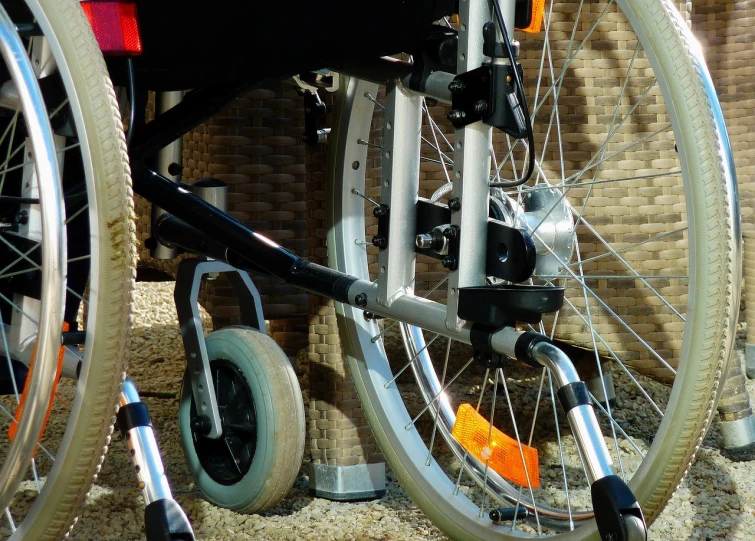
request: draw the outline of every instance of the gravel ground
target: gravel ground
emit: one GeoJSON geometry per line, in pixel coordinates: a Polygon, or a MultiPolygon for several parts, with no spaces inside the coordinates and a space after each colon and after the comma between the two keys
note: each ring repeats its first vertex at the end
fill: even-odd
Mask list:
{"type": "MultiPolygon", "coordinates": [[[[260,539],[279,540],[317,539],[322,540],[433,540],[445,538],[421,513],[398,485],[392,472],[388,471],[388,494],[380,500],[355,503],[335,503],[310,496],[308,492],[308,455],[293,489],[279,506],[261,515],[242,515],[214,507],[202,499],[185,464],[179,441],[177,423],[178,391],[185,364],[172,299],[172,283],[139,283],[130,374],[140,390],[149,408],[175,497],[190,517],[198,540],[260,539]]],[[[714,428],[706,440],[690,473],[650,532],[650,539],[668,540],[687,539],[753,539],[755,530],[755,462],[737,463],[728,460],[719,450],[720,436],[714,428]]],[[[125,442],[116,435],[100,476],[73,532],[73,539],[121,540],[143,539],[143,501],[133,476],[125,442]]],[[[750,394],[755,397],[755,383],[748,383],[750,394]]]]}

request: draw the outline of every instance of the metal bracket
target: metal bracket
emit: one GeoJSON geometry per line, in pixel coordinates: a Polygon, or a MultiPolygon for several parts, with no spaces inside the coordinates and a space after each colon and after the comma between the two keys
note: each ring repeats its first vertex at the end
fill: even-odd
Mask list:
{"type": "Polygon", "coordinates": [[[304,72],[292,77],[297,86],[302,90],[316,92],[321,89],[329,93],[333,93],[338,91],[340,84],[340,77],[334,72],[327,70],[316,70],[318,71],[304,72]]]}
{"type": "Polygon", "coordinates": [[[387,248],[389,239],[390,215],[390,209],[386,204],[382,204],[373,209],[373,215],[378,219],[378,230],[377,235],[372,238],[372,244],[380,250],[387,248]]]}
{"type": "Polygon", "coordinates": [[[474,354],[473,358],[476,364],[483,366],[484,368],[494,370],[505,367],[509,363],[509,358],[505,355],[495,352],[491,346],[490,339],[496,329],[488,326],[478,324],[474,324],[470,331],[470,339],[474,354]]]}
{"type": "Polygon", "coordinates": [[[326,106],[319,96],[316,90],[304,90],[303,95],[305,106],[305,113],[304,117],[305,123],[305,130],[301,137],[302,141],[308,145],[314,145],[327,142],[327,138],[330,132],[330,128],[318,129],[319,118],[324,118],[326,113],[326,106]]]}
{"type": "MultiPolygon", "coordinates": [[[[486,275],[514,282],[523,282],[532,275],[537,259],[536,246],[529,232],[509,226],[499,220],[489,218],[487,230],[486,261],[486,275]]],[[[446,268],[453,270],[464,262],[459,260],[458,244],[459,232],[455,225],[446,227],[450,222],[452,211],[446,206],[419,198],[417,204],[416,233],[429,233],[439,226],[443,226],[447,241],[447,249],[442,253],[432,247],[426,248],[417,245],[414,252],[441,260],[446,268]]]]}
{"type": "Polygon", "coordinates": [[[224,272],[229,274],[229,279],[238,297],[242,324],[266,332],[259,293],[247,273],[220,261],[207,261],[196,259],[185,259],[179,265],[174,292],[174,297],[192,385],[192,391],[198,412],[209,419],[211,426],[207,438],[217,439],[221,436],[222,430],[216,398],[212,381],[207,351],[198,308],[198,297],[202,277],[207,274],[224,272]]]}
{"type": "MultiPolygon", "coordinates": [[[[509,64],[487,63],[477,69],[458,75],[449,86],[452,96],[452,108],[447,117],[457,129],[481,120],[486,124],[498,128],[518,140],[527,137],[526,121],[520,105],[512,73],[513,69],[509,64]]],[[[517,63],[517,70],[522,74],[521,66],[517,63]]]]}

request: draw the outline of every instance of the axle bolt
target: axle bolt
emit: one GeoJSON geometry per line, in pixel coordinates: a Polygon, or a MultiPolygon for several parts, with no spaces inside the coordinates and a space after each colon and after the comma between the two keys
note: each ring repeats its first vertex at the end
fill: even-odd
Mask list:
{"type": "Polygon", "coordinates": [[[200,435],[205,436],[209,434],[211,430],[211,423],[210,418],[204,415],[198,415],[191,420],[190,425],[192,432],[196,433],[200,435]]]}

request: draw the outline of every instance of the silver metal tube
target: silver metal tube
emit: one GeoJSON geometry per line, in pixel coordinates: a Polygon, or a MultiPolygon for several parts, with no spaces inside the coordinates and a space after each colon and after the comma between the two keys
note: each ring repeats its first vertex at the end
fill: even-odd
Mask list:
{"type": "Polygon", "coordinates": [[[580,378],[569,357],[554,345],[547,342],[539,342],[532,347],[532,356],[536,361],[550,370],[556,379],[559,388],[563,387],[571,383],[579,382],[580,378]]]}
{"type": "MultiPolygon", "coordinates": [[[[437,302],[421,297],[410,295],[404,295],[394,300],[390,309],[391,318],[432,331],[446,337],[465,343],[470,345],[470,324],[465,325],[458,329],[450,329],[446,327],[446,319],[447,307],[437,302]]],[[[361,294],[365,294],[367,303],[363,309],[381,315],[386,315],[386,308],[375,301],[379,291],[377,284],[362,280],[356,280],[349,289],[348,296],[352,299],[361,294]]],[[[504,327],[493,334],[491,338],[491,346],[494,351],[515,358],[515,346],[517,339],[524,333],[509,327],[504,327]]]]}
{"type": "Polygon", "coordinates": [[[580,456],[584,465],[589,483],[591,484],[597,480],[607,476],[616,474],[610,455],[591,405],[581,405],[570,410],[566,415],[575,438],[580,456]]]}
{"type": "Polygon", "coordinates": [[[190,191],[204,201],[224,212],[228,211],[227,205],[228,197],[228,189],[226,185],[221,186],[217,185],[209,186],[204,186],[190,185],[190,191]]]}
{"type": "Polygon", "coordinates": [[[513,43],[514,39],[515,17],[516,6],[516,2],[509,0],[494,0],[499,4],[510,39],[513,43]]]}
{"type": "MultiPolygon", "coordinates": [[[[157,500],[166,499],[172,499],[171,489],[166,475],[152,426],[140,426],[131,429],[126,432],[127,443],[130,449],[140,487],[147,505],[157,500]]],[[[123,406],[141,401],[136,387],[131,379],[127,377],[120,395],[120,404],[123,406]]]]}
{"type": "Polygon", "coordinates": [[[404,89],[409,93],[433,99],[441,103],[451,104],[451,93],[449,89],[449,85],[453,80],[456,75],[439,71],[428,75],[425,81],[425,88],[423,92],[416,91],[409,88],[409,76],[401,81],[404,83],[404,89]]]}
{"type": "MultiPolygon", "coordinates": [[[[592,405],[579,405],[568,411],[567,417],[575,439],[590,484],[602,478],[616,473],[601,431],[596,418],[592,405]]],[[[553,345],[547,342],[539,342],[533,346],[532,355],[537,362],[549,369],[556,379],[559,388],[580,381],[579,376],[570,359],[563,352],[553,345]]]]}
{"type": "MultiPolygon", "coordinates": [[[[492,139],[492,128],[480,122],[475,122],[455,131],[453,197],[461,201],[461,210],[452,214],[452,225],[458,227],[461,235],[458,247],[457,268],[451,272],[448,283],[447,296],[448,309],[446,325],[450,330],[459,330],[464,323],[457,316],[459,288],[485,285],[486,274],[488,199],[489,195],[488,180],[490,174],[492,139]]],[[[472,0],[460,3],[460,18],[467,21],[467,25],[459,30],[458,68],[461,74],[478,68],[484,62],[482,29],[483,25],[491,20],[491,6],[487,0],[472,0]]]]}
{"type": "Polygon", "coordinates": [[[417,196],[419,188],[419,162],[416,157],[420,154],[420,138],[422,112],[419,98],[408,94],[398,85],[390,84],[387,89],[385,104],[384,145],[382,167],[382,177],[381,202],[391,208],[388,216],[390,236],[378,254],[379,272],[378,284],[379,288],[378,302],[386,307],[390,307],[396,298],[413,293],[413,288],[416,256],[415,251],[415,220],[417,196]],[[397,118],[407,126],[405,130],[394,130],[397,118]]]}
{"type": "MultiPolygon", "coordinates": [[[[169,172],[170,165],[174,163],[182,164],[182,138],[179,138],[160,150],[157,155],[156,166],[156,171],[162,175],[176,182],[180,182],[180,175],[171,175],[169,172]]],[[[156,114],[159,115],[170,109],[181,102],[183,97],[183,91],[172,91],[170,92],[161,92],[156,94],[156,114]]],[[[165,260],[175,258],[178,254],[177,249],[157,242],[155,246],[150,252],[152,258],[165,260]]],[[[158,220],[166,211],[154,204],[152,206],[151,223],[156,224],[158,220]]]]}

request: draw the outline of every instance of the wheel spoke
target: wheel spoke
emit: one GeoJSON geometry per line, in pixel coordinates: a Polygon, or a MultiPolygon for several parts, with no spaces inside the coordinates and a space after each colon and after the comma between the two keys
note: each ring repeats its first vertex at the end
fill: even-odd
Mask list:
{"type": "MultiPolygon", "coordinates": [[[[440,415],[441,414],[437,413],[434,417],[432,432],[428,449],[428,453],[426,461],[426,465],[430,464],[432,457],[432,453],[439,421],[440,415]]],[[[447,345],[442,374],[440,382],[441,387],[445,386],[445,382],[452,340],[448,338],[447,345]]]]}
{"type": "Polygon", "coordinates": [[[385,383],[385,388],[389,388],[404,371],[411,366],[414,362],[434,341],[440,337],[440,334],[436,333],[430,341],[421,349],[414,355],[410,359],[390,380],[385,383]]]}
{"type": "MultiPolygon", "coordinates": [[[[519,433],[514,410],[503,370],[499,368],[496,372],[500,374],[500,378],[503,385],[507,404],[510,414],[513,429],[515,434],[515,438],[526,477],[532,502],[536,502],[532,488],[532,479],[525,460],[521,439],[519,433]]],[[[537,503],[534,507],[535,520],[537,525],[538,534],[542,534],[542,528],[538,511],[537,503]]]]}
{"type": "MultiPolygon", "coordinates": [[[[660,417],[663,417],[663,412],[661,409],[650,396],[639,381],[638,381],[618,355],[599,333],[594,336],[600,341],[602,346],[606,349],[610,357],[618,364],[633,383],[637,389],[640,391],[660,417]]],[[[583,322],[589,326],[589,322],[573,304],[569,299],[564,299],[572,310],[583,322]]],[[[665,366],[674,372],[674,376],[676,371],[668,365],[665,366]]]]}
{"type": "Polygon", "coordinates": [[[231,459],[231,462],[237,471],[238,475],[243,475],[243,472],[239,466],[239,462],[234,453],[230,444],[230,438],[224,437],[223,440],[228,454],[231,459]]]}
{"type": "Polygon", "coordinates": [[[412,420],[409,424],[405,426],[405,430],[412,428],[419,418],[442,397],[444,397],[447,390],[454,382],[466,369],[473,361],[475,359],[471,358],[464,365],[451,379],[446,386],[441,387],[440,391],[435,394],[412,420]]]}

